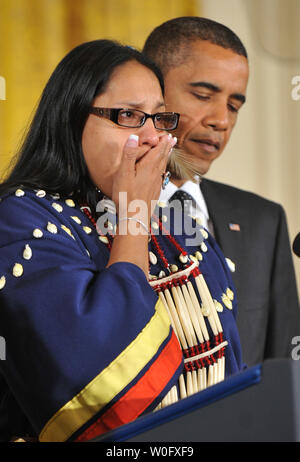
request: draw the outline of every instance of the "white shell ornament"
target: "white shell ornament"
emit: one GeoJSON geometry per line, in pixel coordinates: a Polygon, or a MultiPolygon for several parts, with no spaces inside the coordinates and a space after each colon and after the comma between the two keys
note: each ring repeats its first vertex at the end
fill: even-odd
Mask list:
{"type": "Polygon", "coordinates": [[[167,207],[167,203],[162,201],[158,201],[157,204],[160,208],[164,208],[167,207]]]}
{"type": "Polygon", "coordinates": [[[23,266],[21,265],[22,264],[16,263],[13,268],[13,274],[15,277],[19,277],[22,276],[23,272],[23,266]]]}
{"type": "Polygon", "coordinates": [[[87,226],[83,226],[83,230],[88,234],[89,234],[93,231],[92,230],[91,228],[87,226]]]}
{"type": "Polygon", "coordinates": [[[214,301],[213,299],[217,312],[223,312],[223,307],[221,303],[214,299],[214,301]]]}
{"type": "Polygon", "coordinates": [[[227,288],[226,293],[226,294],[231,302],[234,298],[234,292],[229,288],[227,288]]]}
{"type": "Polygon", "coordinates": [[[78,224],[81,224],[81,219],[80,221],[79,217],[75,216],[71,216],[71,217],[73,220],[74,221],[78,224]]]}
{"type": "Polygon", "coordinates": [[[179,258],[180,262],[182,262],[184,264],[188,262],[188,256],[186,255],[180,254],[179,258]]]}
{"type": "Polygon", "coordinates": [[[149,259],[151,263],[151,264],[156,265],[157,263],[157,258],[155,254],[153,252],[149,251],[149,259]]]}
{"type": "Polygon", "coordinates": [[[6,283],[6,279],[5,276],[2,276],[0,279],[0,289],[1,291],[4,287],[6,283]]]}
{"type": "Polygon", "coordinates": [[[75,204],[73,200],[71,199],[66,199],[65,202],[69,207],[75,207],[75,204]]]}
{"type": "Polygon", "coordinates": [[[157,280],[157,276],[149,274],[149,280],[157,280]]]}
{"type": "Polygon", "coordinates": [[[25,195],[25,193],[22,189],[18,189],[15,191],[15,195],[18,197],[21,197],[25,195]]]}
{"type": "Polygon", "coordinates": [[[225,259],[229,268],[231,272],[235,272],[236,266],[235,268],[235,263],[230,259],[226,257],[225,259]]]}
{"type": "Polygon", "coordinates": [[[233,306],[232,307],[232,303],[231,301],[226,294],[223,294],[222,297],[222,301],[225,306],[229,309],[232,310],[233,306]]]}
{"type": "Polygon", "coordinates": [[[201,253],[202,252],[196,251],[195,256],[197,260],[202,261],[203,259],[203,257],[201,253]]]}
{"type": "Polygon", "coordinates": [[[203,241],[200,246],[201,249],[204,253],[208,251],[206,250],[208,250],[206,245],[203,241]]]}
{"type": "Polygon", "coordinates": [[[197,259],[194,255],[189,255],[190,261],[191,259],[194,263],[199,261],[197,259]]]}
{"type": "Polygon", "coordinates": [[[108,238],[105,236],[99,236],[99,240],[105,244],[108,244],[109,242],[108,238]]]}
{"type": "Polygon", "coordinates": [[[152,229],[158,230],[159,228],[159,226],[157,222],[153,222],[152,220],[151,225],[152,229]]]}
{"type": "Polygon", "coordinates": [[[42,230],[41,230],[37,228],[35,230],[34,228],[33,235],[35,238],[40,238],[44,235],[43,234],[42,230]]]}
{"type": "Polygon", "coordinates": [[[55,202],[53,204],[52,202],[52,207],[57,211],[60,213],[63,211],[63,207],[59,204],[55,202]]]}
{"type": "Polygon", "coordinates": [[[42,198],[46,196],[46,192],[43,190],[39,190],[36,192],[36,196],[42,198]]]}
{"type": "Polygon", "coordinates": [[[26,260],[30,260],[32,257],[32,250],[28,244],[26,244],[23,252],[23,258],[26,260]]]}
{"type": "Polygon", "coordinates": [[[206,230],[202,228],[201,227],[200,231],[204,238],[205,239],[209,238],[208,237],[208,234],[206,230]]]}
{"type": "Polygon", "coordinates": [[[65,225],[61,225],[61,228],[69,235],[73,237],[72,234],[71,230],[67,227],[65,225]]]}
{"type": "Polygon", "coordinates": [[[203,220],[202,222],[201,218],[197,217],[193,218],[195,219],[196,223],[200,225],[201,226],[203,226],[203,220]]]}
{"type": "Polygon", "coordinates": [[[48,222],[47,227],[47,229],[50,233],[55,234],[57,233],[57,226],[54,224],[50,222],[48,222]]]}

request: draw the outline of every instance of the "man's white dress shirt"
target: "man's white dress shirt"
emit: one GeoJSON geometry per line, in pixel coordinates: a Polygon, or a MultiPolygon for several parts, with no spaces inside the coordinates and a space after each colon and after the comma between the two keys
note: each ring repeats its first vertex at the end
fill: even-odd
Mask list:
{"type": "Polygon", "coordinates": [[[162,189],[160,194],[159,201],[164,203],[168,203],[171,198],[176,191],[181,190],[191,195],[195,202],[195,205],[190,204],[189,215],[198,219],[201,224],[213,234],[213,229],[211,221],[209,217],[207,206],[205,202],[204,198],[199,185],[199,180],[197,177],[197,182],[187,181],[179,188],[171,181],[168,184],[165,189],[162,189]]]}

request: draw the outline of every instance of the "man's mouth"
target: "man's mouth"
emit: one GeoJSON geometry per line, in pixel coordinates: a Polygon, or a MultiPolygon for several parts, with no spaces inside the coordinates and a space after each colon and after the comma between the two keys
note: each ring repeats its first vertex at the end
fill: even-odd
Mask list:
{"type": "Polygon", "coordinates": [[[200,145],[205,152],[212,153],[217,152],[220,148],[220,142],[217,141],[212,139],[207,138],[203,138],[199,139],[191,139],[189,140],[200,145]]]}

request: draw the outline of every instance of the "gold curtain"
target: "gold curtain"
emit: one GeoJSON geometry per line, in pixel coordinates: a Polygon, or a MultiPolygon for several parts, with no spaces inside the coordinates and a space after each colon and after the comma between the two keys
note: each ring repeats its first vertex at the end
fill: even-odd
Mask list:
{"type": "Polygon", "coordinates": [[[80,43],[99,38],[112,38],[141,49],[146,37],[154,27],[164,21],[178,16],[191,15],[199,15],[199,0],[0,0],[0,32],[1,36],[0,53],[0,174],[4,174],[9,161],[16,150],[33,113],[43,88],[55,66],[67,52],[80,43]]]}

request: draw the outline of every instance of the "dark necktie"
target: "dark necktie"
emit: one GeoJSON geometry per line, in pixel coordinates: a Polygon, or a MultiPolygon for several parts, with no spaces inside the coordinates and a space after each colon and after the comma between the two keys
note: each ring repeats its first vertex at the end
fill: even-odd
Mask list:
{"type": "Polygon", "coordinates": [[[195,200],[193,198],[190,194],[186,192],[181,190],[177,190],[171,197],[169,200],[169,205],[174,207],[175,208],[181,208],[186,214],[190,214],[191,212],[192,207],[196,206],[195,200]]]}

